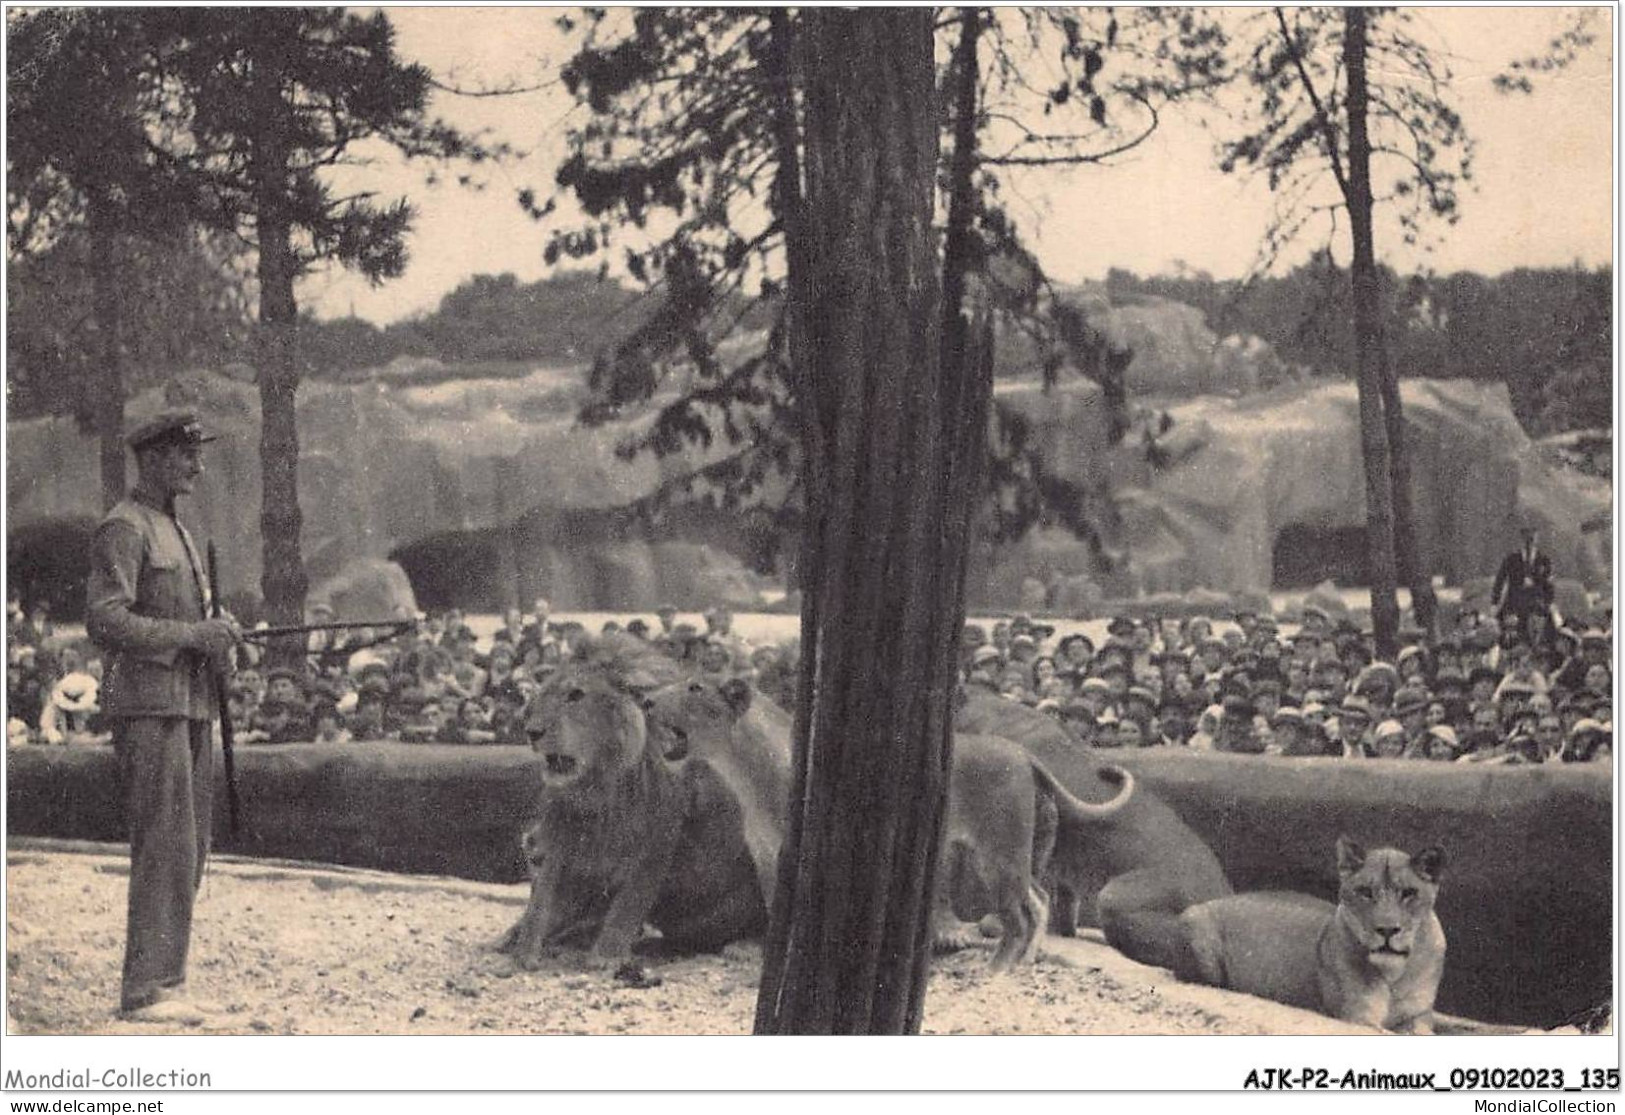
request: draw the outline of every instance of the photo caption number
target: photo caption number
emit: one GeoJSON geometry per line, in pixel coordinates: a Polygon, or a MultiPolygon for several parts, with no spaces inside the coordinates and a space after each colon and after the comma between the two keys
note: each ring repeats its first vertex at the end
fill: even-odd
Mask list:
{"type": "MultiPolygon", "coordinates": [[[[1565,1085],[1563,1069],[1499,1068],[1452,1069],[1449,1082],[1452,1089],[1464,1090],[1485,1089],[1495,1090],[1546,1089],[1562,1089],[1565,1085]]],[[[1603,1070],[1589,1070],[1600,1076],[1603,1070]]],[[[1614,1075],[1617,1082],[1617,1069],[1614,1075]]]]}
{"type": "Polygon", "coordinates": [[[1581,1088],[1592,1089],[1615,1090],[1620,1089],[1620,1072],[1619,1068],[1603,1069],[1581,1069],[1581,1088]]]}

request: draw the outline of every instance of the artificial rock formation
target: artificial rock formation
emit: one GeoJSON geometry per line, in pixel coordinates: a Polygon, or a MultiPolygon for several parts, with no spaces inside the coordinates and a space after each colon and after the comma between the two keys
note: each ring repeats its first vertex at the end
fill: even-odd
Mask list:
{"type": "MultiPolygon", "coordinates": [[[[1093,385],[1071,382],[1046,396],[1036,384],[1003,387],[998,405],[1017,410],[1028,424],[1029,442],[1042,446],[1045,474],[1077,490],[1109,490],[1116,516],[1106,523],[1106,545],[1126,560],[1115,570],[1098,572],[1110,597],[1211,588],[1233,594],[1309,586],[1334,575],[1342,583],[1357,582],[1363,571],[1365,511],[1356,396],[1353,383],[1311,381],[1237,399],[1204,395],[1168,407],[1172,425],[1154,436],[1134,432],[1109,450],[1088,405],[1093,385]]],[[[1609,536],[1586,527],[1612,508],[1607,482],[1551,466],[1517,424],[1504,384],[1412,379],[1401,384],[1412,453],[1418,543],[1429,570],[1454,585],[1491,575],[1524,523],[1536,525],[1559,576],[1595,589],[1612,582],[1609,536]]],[[[1092,567],[1090,547],[1053,527],[1002,550],[971,594],[984,607],[1031,607],[1019,588],[1030,577],[1049,585],[1051,607],[1062,608],[1087,595],[1079,581],[1092,567]]]]}
{"type": "MultiPolygon", "coordinates": [[[[542,368],[520,378],[463,380],[425,386],[306,384],[300,395],[302,541],[315,600],[371,562],[390,558],[404,567],[419,607],[495,610],[546,596],[561,610],[646,609],[663,600],[694,609],[718,601],[759,608],[768,582],[745,569],[754,512],[683,511],[657,526],[637,511],[641,500],[726,454],[728,447],[625,461],[614,450],[647,416],[590,429],[575,423],[581,369],[542,368]]],[[[1319,380],[1240,397],[1192,397],[1135,426],[1112,448],[1099,387],[1068,373],[1047,393],[1036,379],[1000,380],[994,405],[1020,422],[1035,469],[1052,492],[1064,489],[1099,530],[1092,546],[1057,524],[1041,524],[1019,542],[974,551],[968,593],[971,607],[1092,613],[1099,600],[1209,588],[1231,594],[1358,579],[1363,558],[1364,499],[1354,386],[1319,380]]],[[[1405,379],[1402,383],[1415,474],[1418,541],[1430,570],[1455,585],[1490,576],[1524,522],[1539,526],[1558,577],[1593,589],[1611,582],[1610,535],[1586,528],[1611,512],[1608,482],[1551,465],[1517,425],[1503,384],[1405,379]]],[[[257,596],[259,575],[258,404],[252,388],[224,377],[199,375],[164,397],[152,391],[130,402],[131,422],[176,403],[195,406],[226,438],[210,447],[187,521],[220,545],[227,595],[257,596]]],[[[13,571],[68,569],[100,512],[96,443],[66,417],[9,423],[7,492],[13,571]]]]}
{"type": "MultiPolygon", "coordinates": [[[[315,600],[327,595],[322,583],[351,577],[357,564],[392,558],[406,569],[421,606],[497,610],[547,596],[560,609],[649,608],[664,600],[695,609],[720,600],[741,608],[756,605],[764,580],[749,573],[733,553],[743,549],[739,516],[693,514],[686,520],[698,538],[651,526],[633,510],[641,499],[722,455],[693,453],[661,460],[645,454],[624,462],[614,447],[637,428],[635,421],[587,429],[574,422],[581,369],[541,368],[522,378],[401,387],[376,381],[344,386],[312,382],[301,387],[298,409],[303,550],[315,600]]],[[[257,596],[260,572],[259,411],[254,389],[222,376],[198,374],[130,400],[127,422],[135,423],[168,406],[191,405],[222,438],[206,450],[204,474],[184,513],[196,536],[217,541],[227,597],[257,596]]],[[[55,524],[72,524],[84,538],[101,513],[96,441],[63,416],[9,423],[7,501],[12,537],[55,524]]]]}

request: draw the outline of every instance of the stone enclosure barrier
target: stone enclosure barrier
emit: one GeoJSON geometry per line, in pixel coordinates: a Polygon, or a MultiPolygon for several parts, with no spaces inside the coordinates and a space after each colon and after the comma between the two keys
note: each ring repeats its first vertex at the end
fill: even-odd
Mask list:
{"type": "MultiPolygon", "coordinates": [[[[1444,844],[1451,858],[1437,908],[1449,938],[1449,959],[1439,1009],[1480,1020],[1548,1026],[1609,998],[1612,975],[1612,765],[1520,767],[1114,751],[1080,752],[1040,740],[1029,744],[1064,782],[1080,788],[1099,784],[1088,772],[1102,760],[1123,764],[1158,793],[1214,848],[1237,890],[1291,889],[1336,899],[1334,844],[1340,832],[1373,846],[1392,845],[1411,852],[1430,843],[1444,844]]],[[[533,755],[527,748],[361,743],[242,748],[236,758],[244,815],[241,835],[227,835],[224,792],[217,792],[216,847],[231,852],[511,883],[526,879],[517,840],[537,788],[533,755]]],[[[110,748],[16,748],[8,753],[8,834],[108,841],[123,840],[116,765],[110,748]]]]}

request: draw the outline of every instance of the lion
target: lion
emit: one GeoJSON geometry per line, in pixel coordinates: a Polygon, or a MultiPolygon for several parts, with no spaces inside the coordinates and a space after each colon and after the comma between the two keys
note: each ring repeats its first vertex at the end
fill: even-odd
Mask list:
{"type": "MultiPolygon", "coordinates": [[[[995,972],[1032,959],[1046,919],[1047,897],[1037,885],[1055,843],[1083,839],[1082,827],[1106,820],[1122,809],[1135,793],[1132,775],[1111,767],[1119,791],[1111,801],[1098,805],[1079,801],[1018,745],[992,736],[956,736],[933,904],[933,935],[938,948],[954,947],[964,941],[957,924],[995,917],[1003,933],[989,965],[995,972]]],[[[791,781],[788,715],[765,700],[755,700],[752,688],[738,679],[718,684],[696,679],[663,688],[645,705],[650,734],[706,772],[690,779],[714,800],[722,788],[732,789],[735,802],[713,811],[727,826],[737,826],[758,868],[764,912],[777,879],[777,855],[787,828],[786,809],[791,781]]]]}
{"type": "Polygon", "coordinates": [[[701,878],[674,876],[674,862],[693,862],[692,791],[682,767],[647,736],[640,695],[681,675],[680,669],[659,655],[632,647],[630,639],[592,644],[555,674],[527,706],[525,726],[540,760],[541,788],[533,818],[521,841],[532,868],[531,896],[525,912],[497,947],[530,964],[551,948],[583,948],[593,960],[609,963],[626,957],[648,921],[679,942],[692,935],[704,943],[730,939],[737,928],[754,928],[750,910],[742,914],[726,900],[742,881],[726,877],[730,864],[718,860],[701,878]]]}
{"type": "Polygon", "coordinates": [[[1263,892],[1235,895],[1191,907],[1180,919],[1187,938],[1187,952],[1175,971],[1180,978],[1235,990],[1316,1011],[1343,1020],[1394,1032],[1428,1034],[1434,1031],[1434,1002],[1444,971],[1446,939],[1434,907],[1447,856],[1440,847],[1430,847],[1410,855],[1390,847],[1367,851],[1344,835],[1335,844],[1340,881],[1338,903],[1289,892],[1263,892]]]}
{"type": "MultiPolygon", "coordinates": [[[[1178,917],[1192,905],[1230,895],[1233,891],[1216,855],[1164,800],[1143,785],[1108,822],[1093,826],[1088,838],[1058,843],[1043,881],[1051,897],[1049,932],[1073,937],[1088,904],[1108,943],[1130,959],[1168,969],[1184,954],[1184,936],[1178,917]]],[[[1048,716],[1001,698],[970,695],[956,713],[956,727],[962,731],[989,733],[1016,740],[1072,791],[1090,799],[1116,788],[1108,767],[1094,762],[1093,752],[1048,716]]]]}

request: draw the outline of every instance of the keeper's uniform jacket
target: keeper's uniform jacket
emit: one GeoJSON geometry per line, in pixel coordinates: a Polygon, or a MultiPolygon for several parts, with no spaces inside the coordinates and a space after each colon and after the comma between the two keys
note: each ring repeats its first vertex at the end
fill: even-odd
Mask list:
{"type": "Polygon", "coordinates": [[[151,717],[211,720],[218,712],[217,684],[205,655],[184,648],[184,625],[207,618],[208,588],[194,544],[172,511],[138,489],[108,512],[93,536],[87,596],[86,634],[108,655],[102,691],[102,712],[110,718],[151,717]]]}

